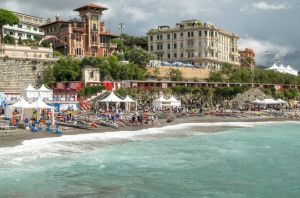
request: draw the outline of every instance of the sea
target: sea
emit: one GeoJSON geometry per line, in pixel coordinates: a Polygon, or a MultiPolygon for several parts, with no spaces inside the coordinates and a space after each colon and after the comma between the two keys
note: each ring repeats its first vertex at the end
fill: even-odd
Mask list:
{"type": "Polygon", "coordinates": [[[178,198],[282,198],[300,198],[300,122],[278,122],[256,123],[238,122],[236,123],[197,123],[146,129],[138,131],[129,131],[76,135],[53,138],[26,140],[20,145],[13,147],[0,148],[0,198],[71,198],[75,197],[86,198],[178,198]]]}

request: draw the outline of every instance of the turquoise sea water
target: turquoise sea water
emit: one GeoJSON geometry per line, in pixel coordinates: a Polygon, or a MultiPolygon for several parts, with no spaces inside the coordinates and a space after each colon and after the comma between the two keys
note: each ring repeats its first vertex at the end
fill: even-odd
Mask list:
{"type": "Polygon", "coordinates": [[[194,197],[251,198],[255,197],[268,198],[300,198],[300,123],[270,123],[266,124],[238,123],[221,123],[219,124],[211,124],[211,128],[227,125],[226,130],[218,133],[210,134],[202,133],[202,129],[206,124],[191,124],[132,132],[97,134],[89,134],[49,139],[44,139],[25,141],[22,145],[11,148],[0,148],[0,197],[41,197],[45,198],[56,197],[68,198],[75,197],[128,197],[132,198],[139,197],[194,197]],[[228,125],[240,127],[228,128],[228,125]]]}

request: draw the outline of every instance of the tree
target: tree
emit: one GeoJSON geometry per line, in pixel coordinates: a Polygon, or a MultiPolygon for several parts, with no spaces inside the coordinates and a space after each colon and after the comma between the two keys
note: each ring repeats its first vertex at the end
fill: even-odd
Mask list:
{"type": "Polygon", "coordinates": [[[160,71],[158,67],[157,67],[153,70],[153,74],[156,79],[159,77],[160,73],[160,71]]]}
{"type": "Polygon", "coordinates": [[[171,68],[170,70],[169,68],[169,76],[171,81],[181,81],[183,80],[182,73],[179,69],[175,69],[171,68]]]}
{"type": "Polygon", "coordinates": [[[69,57],[65,57],[67,58],[62,58],[58,60],[53,69],[54,74],[56,81],[76,81],[81,79],[81,69],[79,60],[69,57]]]}
{"type": "Polygon", "coordinates": [[[4,42],[3,41],[3,26],[6,25],[11,25],[18,24],[19,22],[19,18],[10,11],[4,9],[0,9],[0,43],[4,42]]]}
{"type": "Polygon", "coordinates": [[[45,84],[49,87],[51,87],[51,86],[55,81],[56,83],[56,77],[55,79],[54,71],[53,67],[49,66],[42,72],[43,74],[43,84],[45,84]]]}
{"type": "Polygon", "coordinates": [[[208,81],[211,82],[221,82],[225,81],[223,79],[223,73],[220,71],[211,71],[210,74],[208,81]]]}
{"type": "Polygon", "coordinates": [[[6,35],[3,39],[3,43],[13,45],[15,44],[15,40],[12,36],[8,35],[6,35]]]}
{"type": "Polygon", "coordinates": [[[154,59],[153,55],[152,55],[146,51],[133,47],[134,48],[130,48],[126,50],[125,51],[125,56],[126,60],[130,60],[129,61],[134,63],[142,67],[145,67],[149,62],[149,61],[154,59]]]}

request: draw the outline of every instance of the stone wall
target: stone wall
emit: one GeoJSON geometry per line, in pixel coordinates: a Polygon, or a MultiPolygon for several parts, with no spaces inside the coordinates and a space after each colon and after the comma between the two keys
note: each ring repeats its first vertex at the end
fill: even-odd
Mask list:
{"type": "Polygon", "coordinates": [[[51,67],[55,63],[56,59],[38,59],[20,58],[0,57],[0,92],[13,93],[18,93],[28,86],[28,84],[32,84],[32,86],[36,87],[41,84],[42,78],[42,71],[50,65],[51,67]]]}
{"type": "MultiPolygon", "coordinates": [[[[171,68],[180,70],[182,73],[183,78],[187,80],[192,80],[197,78],[199,80],[204,80],[208,78],[209,78],[210,70],[206,69],[193,68],[181,67],[171,67],[164,66],[160,67],[156,67],[159,68],[160,73],[159,77],[166,78],[170,77],[169,76],[169,71],[171,68]]],[[[156,69],[153,67],[149,67],[151,68],[147,68],[148,73],[152,74],[153,76],[153,71],[156,69]]]]}

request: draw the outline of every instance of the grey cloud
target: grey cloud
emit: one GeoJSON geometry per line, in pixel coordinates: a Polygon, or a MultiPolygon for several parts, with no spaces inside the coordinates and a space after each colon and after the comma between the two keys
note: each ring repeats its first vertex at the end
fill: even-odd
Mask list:
{"type": "MultiPolygon", "coordinates": [[[[103,18],[110,30],[114,33],[119,33],[118,24],[122,21],[126,26],[125,32],[130,34],[139,35],[145,35],[147,31],[160,25],[165,25],[174,26],[177,21],[195,18],[205,22],[210,22],[222,28],[226,31],[233,32],[239,35],[243,40],[251,38],[258,42],[260,51],[257,52],[259,57],[265,46],[260,43],[268,43],[269,50],[279,53],[283,63],[294,65],[300,69],[300,53],[298,49],[300,45],[300,28],[297,21],[300,16],[298,12],[300,4],[298,0],[232,0],[187,0],[183,1],[165,0],[107,0],[97,1],[94,3],[99,3],[107,6],[109,10],[104,12],[103,18]],[[241,9],[251,5],[251,9],[256,8],[260,12],[240,12],[241,9]],[[280,47],[287,50],[280,49],[280,47]]],[[[64,18],[77,17],[77,13],[72,10],[82,5],[93,2],[89,0],[0,0],[0,7],[39,16],[44,18],[53,17],[58,13],[64,18]]],[[[258,64],[264,64],[263,58],[258,58],[258,64]]]]}

